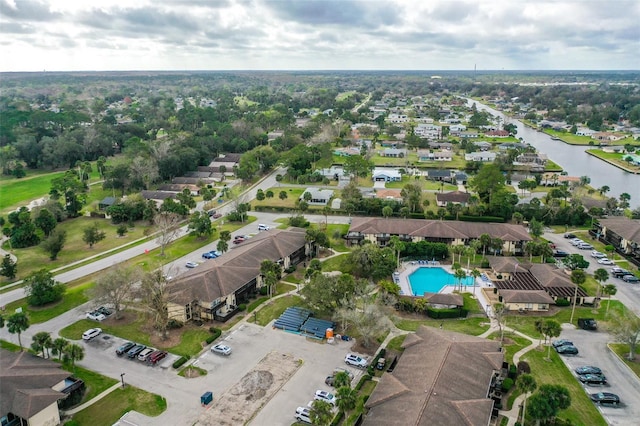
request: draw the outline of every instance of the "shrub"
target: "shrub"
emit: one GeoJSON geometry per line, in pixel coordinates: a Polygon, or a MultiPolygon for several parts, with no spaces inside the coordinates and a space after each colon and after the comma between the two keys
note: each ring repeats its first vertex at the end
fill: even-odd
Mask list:
{"type": "Polygon", "coordinates": [[[517,373],[518,375],[523,374],[529,374],[531,373],[531,369],[529,365],[526,361],[519,361],[517,365],[517,373]]]}
{"type": "Polygon", "coordinates": [[[247,306],[246,304],[241,304],[239,305],[238,306],[238,310],[242,312],[246,310],[247,306]]]}
{"type": "Polygon", "coordinates": [[[175,369],[179,368],[180,367],[188,361],[189,357],[190,356],[183,356],[181,357],[173,363],[172,367],[175,369]]]}
{"type": "Polygon", "coordinates": [[[293,227],[305,228],[309,226],[311,224],[310,223],[304,216],[300,215],[296,215],[289,218],[289,225],[293,227]]]}
{"type": "Polygon", "coordinates": [[[267,295],[268,290],[267,286],[262,286],[264,287],[260,287],[259,291],[260,295],[267,295]]]}
{"type": "Polygon", "coordinates": [[[207,344],[209,344],[213,342],[217,337],[213,335],[210,336],[205,339],[205,340],[207,344]]]}
{"type": "Polygon", "coordinates": [[[294,265],[292,265],[290,266],[283,271],[288,274],[296,271],[296,266],[294,265]]]}
{"type": "Polygon", "coordinates": [[[510,378],[505,378],[502,384],[502,389],[504,392],[508,392],[513,386],[514,384],[514,380],[510,378]]]}
{"type": "Polygon", "coordinates": [[[170,329],[175,329],[182,328],[184,325],[184,323],[178,320],[174,319],[170,319],[167,325],[167,328],[170,329]]]}
{"type": "Polygon", "coordinates": [[[485,269],[490,268],[490,264],[488,260],[487,259],[483,259],[481,263],[481,268],[485,269]]]}
{"type": "Polygon", "coordinates": [[[560,298],[556,300],[556,305],[562,307],[570,306],[571,302],[567,299],[562,298],[561,300],[560,298]]]}
{"type": "MultiPolygon", "coordinates": [[[[222,330],[218,329],[214,327],[212,327],[208,330],[212,333],[213,338],[214,337],[212,341],[218,338],[222,334],[222,330]]],[[[208,343],[210,343],[209,341],[208,343]]]]}

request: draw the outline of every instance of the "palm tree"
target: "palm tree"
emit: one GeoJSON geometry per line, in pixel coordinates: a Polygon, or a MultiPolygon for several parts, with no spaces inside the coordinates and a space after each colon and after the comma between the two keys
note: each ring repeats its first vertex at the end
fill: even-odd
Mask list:
{"type": "Polygon", "coordinates": [[[454,276],[456,279],[457,283],[460,287],[460,291],[462,291],[462,282],[467,276],[465,270],[461,268],[457,268],[454,272],[454,276]]]}
{"type": "Polygon", "coordinates": [[[461,256],[464,251],[465,247],[464,245],[454,245],[451,247],[451,251],[452,251],[454,255],[452,260],[455,262],[455,255],[458,254],[458,264],[461,260],[461,256]]]}
{"type": "Polygon", "coordinates": [[[475,298],[476,279],[482,275],[480,271],[476,268],[475,268],[470,271],[469,275],[473,277],[474,279],[473,290],[473,294],[475,298]]]}
{"type": "Polygon", "coordinates": [[[396,252],[397,262],[397,268],[401,267],[400,266],[400,261],[399,263],[401,251],[405,249],[405,243],[401,241],[399,237],[397,236],[392,236],[391,238],[390,236],[389,247],[391,248],[396,252]]]}
{"type": "Polygon", "coordinates": [[[336,392],[337,404],[338,408],[345,413],[353,409],[356,405],[358,393],[355,389],[352,389],[348,386],[344,386],[339,388],[336,392]]]}
{"type": "Polygon", "coordinates": [[[50,333],[45,331],[41,331],[43,332],[39,332],[32,336],[32,348],[37,352],[42,350],[42,358],[48,358],[49,356],[48,349],[52,347],[52,341],[50,333]],[[46,356],[44,355],[46,350],[46,356]]]}
{"type": "Polygon", "coordinates": [[[572,310],[570,318],[570,323],[572,323],[573,318],[577,301],[578,287],[583,284],[586,280],[586,273],[581,269],[576,269],[571,272],[570,278],[572,282],[575,286],[575,290],[573,299],[573,303],[572,310]]]}
{"type": "Polygon", "coordinates": [[[57,355],[59,360],[61,359],[63,355],[64,349],[69,343],[69,341],[64,338],[59,337],[52,341],[52,354],[57,355]]]}
{"type": "Polygon", "coordinates": [[[29,328],[30,324],[26,313],[22,312],[17,312],[8,317],[6,322],[8,332],[12,334],[17,334],[20,348],[22,352],[23,348],[21,342],[21,333],[29,328]]]}
{"type": "Polygon", "coordinates": [[[478,251],[482,246],[481,240],[475,239],[469,243],[469,246],[472,250],[473,248],[473,261],[475,264],[476,260],[476,256],[478,251]]]}
{"type": "Polygon", "coordinates": [[[483,249],[483,257],[486,256],[486,251],[487,247],[491,245],[492,239],[491,235],[485,233],[485,234],[480,235],[479,240],[481,245],[483,249]]]}
{"type": "Polygon", "coordinates": [[[607,270],[603,268],[598,268],[594,273],[594,278],[598,283],[598,288],[597,290],[596,299],[600,298],[602,282],[606,281],[609,277],[608,271],[607,270]]]}
{"type": "Polygon", "coordinates": [[[531,393],[536,389],[537,385],[535,378],[529,374],[521,374],[516,381],[516,386],[524,395],[522,415],[522,419],[521,423],[523,426],[525,422],[526,406],[526,401],[529,393],[531,393]]]}
{"type": "Polygon", "coordinates": [[[83,347],[79,345],[70,343],[63,349],[64,358],[71,363],[75,374],[75,362],[80,361],[84,358],[85,352],[83,347]]]}
{"type": "Polygon", "coordinates": [[[603,293],[607,295],[608,297],[607,309],[606,310],[605,316],[608,316],[608,312],[610,303],[610,298],[617,293],[617,287],[613,284],[606,284],[602,289],[603,293]]]}

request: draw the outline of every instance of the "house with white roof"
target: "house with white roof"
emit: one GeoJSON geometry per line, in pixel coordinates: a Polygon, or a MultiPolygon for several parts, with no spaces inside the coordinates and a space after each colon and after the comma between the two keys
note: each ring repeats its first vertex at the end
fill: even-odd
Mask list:
{"type": "Polygon", "coordinates": [[[376,168],[373,170],[372,177],[373,181],[382,181],[386,182],[401,181],[402,177],[399,171],[395,169],[390,169],[376,168]]]}

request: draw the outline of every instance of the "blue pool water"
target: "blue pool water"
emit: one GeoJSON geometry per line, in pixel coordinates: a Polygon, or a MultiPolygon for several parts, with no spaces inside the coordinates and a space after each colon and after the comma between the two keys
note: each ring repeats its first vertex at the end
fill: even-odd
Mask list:
{"type": "MultiPolygon", "coordinates": [[[[409,281],[412,291],[415,296],[421,296],[425,293],[439,293],[445,285],[456,285],[456,280],[454,275],[439,267],[421,267],[408,276],[409,281]]],[[[472,286],[474,282],[474,277],[468,277],[461,281],[464,286],[472,286]]]]}

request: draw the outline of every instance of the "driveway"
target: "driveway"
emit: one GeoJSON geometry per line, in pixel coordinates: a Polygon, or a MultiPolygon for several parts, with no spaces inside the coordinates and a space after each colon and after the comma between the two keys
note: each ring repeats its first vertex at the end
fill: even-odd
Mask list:
{"type": "Polygon", "coordinates": [[[601,331],[588,331],[576,329],[568,324],[563,324],[563,329],[560,338],[571,340],[579,350],[579,354],[574,357],[560,356],[572,372],[579,366],[592,365],[601,368],[607,379],[607,384],[603,386],[589,386],[583,385],[586,393],[609,392],[617,394],[621,400],[621,406],[617,408],[597,406],[609,425],[637,425],[640,418],[640,381],[634,373],[612,352],[606,347],[607,343],[613,340],[608,333],[601,331]]]}

